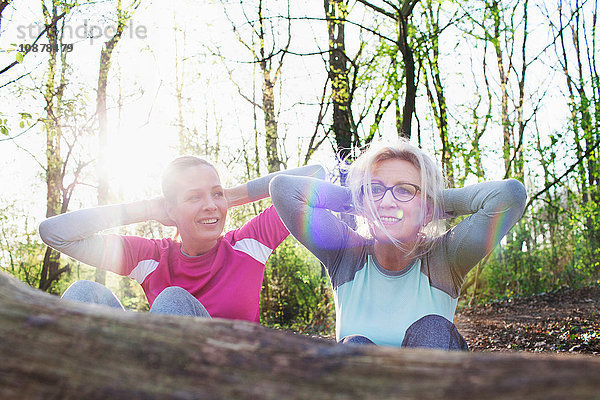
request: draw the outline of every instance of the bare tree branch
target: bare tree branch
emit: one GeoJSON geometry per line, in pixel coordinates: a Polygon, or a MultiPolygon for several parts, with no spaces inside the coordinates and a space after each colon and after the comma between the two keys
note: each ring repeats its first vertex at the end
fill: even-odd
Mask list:
{"type": "Polygon", "coordinates": [[[374,5],[369,2],[365,0],[355,0],[358,2],[370,8],[379,13],[388,17],[392,19],[397,20],[397,14],[384,10],[384,9],[374,5]]]}
{"type": "Polygon", "coordinates": [[[563,174],[547,185],[541,190],[532,196],[530,196],[529,200],[526,205],[525,210],[536,200],[543,194],[557,184],[564,178],[574,170],[583,160],[590,156],[593,151],[597,149],[600,144],[600,139],[599,139],[583,153],[577,159],[563,174]]]}

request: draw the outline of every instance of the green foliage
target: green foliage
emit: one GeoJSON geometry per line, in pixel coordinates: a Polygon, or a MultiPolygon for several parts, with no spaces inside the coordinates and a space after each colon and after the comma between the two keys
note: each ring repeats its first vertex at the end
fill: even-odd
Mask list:
{"type": "Polygon", "coordinates": [[[45,247],[41,244],[35,227],[32,227],[29,218],[13,204],[0,208],[0,269],[12,275],[34,287],[38,287],[40,276],[41,266],[44,255],[45,247]]]}
{"type": "Polygon", "coordinates": [[[136,281],[130,278],[112,274],[113,281],[117,281],[114,286],[118,285],[118,289],[114,290],[114,292],[121,301],[122,305],[128,310],[137,311],[149,311],[150,307],[142,288],[136,281]]]}
{"type": "Polygon", "coordinates": [[[304,333],[328,335],[332,335],[334,331],[334,309],[329,280],[323,272],[320,264],[314,256],[294,239],[290,237],[283,242],[276,250],[267,263],[260,302],[261,310],[261,320],[266,326],[288,329],[304,333]]]}
{"type": "MultiPolygon", "coordinates": [[[[481,271],[477,285],[477,300],[484,303],[493,300],[532,295],[536,293],[549,292],[564,287],[576,288],[597,281],[600,277],[600,250],[595,244],[597,240],[588,228],[590,219],[594,226],[598,227],[598,203],[591,202],[581,205],[580,200],[576,195],[567,196],[563,193],[531,215],[524,217],[509,233],[505,244],[498,246],[481,271]]],[[[473,296],[474,284],[464,288],[463,296],[469,298],[473,296]]],[[[474,280],[475,270],[467,278],[467,282],[474,280]]]]}
{"type": "MultiPolygon", "coordinates": [[[[132,311],[149,311],[149,305],[142,288],[136,281],[128,277],[108,272],[106,278],[106,287],[112,291],[121,302],[125,309],[132,311]]],[[[54,293],[61,295],[65,292],[70,285],[79,280],[95,280],[95,268],[70,259],[72,266],[69,272],[62,274],[60,280],[55,283],[54,293]]]]}
{"type": "Polygon", "coordinates": [[[7,119],[3,119],[1,118],[3,114],[1,112],[0,114],[0,133],[5,136],[7,136],[9,135],[9,131],[6,125],[7,125],[8,121],[7,119]]]}

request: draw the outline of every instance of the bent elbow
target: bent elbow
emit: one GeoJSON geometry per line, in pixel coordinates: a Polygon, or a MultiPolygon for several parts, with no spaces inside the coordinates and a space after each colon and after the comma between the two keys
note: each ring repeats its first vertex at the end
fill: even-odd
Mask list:
{"type": "Polygon", "coordinates": [[[523,183],[518,180],[514,179],[507,179],[506,182],[506,192],[510,197],[512,206],[515,208],[520,210],[521,214],[523,213],[526,204],[527,198],[527,192],[525,187],[523,183]]]}
{"type": "Polygon", "coordinates": [[[38,230],[40,237],[44,244],[50,246],[52,241],[51,238],[52,231],[51,227],[51,223],[48,218],[40,223],[38,230]]]}
{"type": "Polygon", "coordinates": [[[271,181],[269,185],[269,190],[272,201],[276,208],[284,196],[283,194],[285,190],[286,182],[288,177],[284,175],[279,175],[274,177],[271,181]]]}
{"type": "Polygon", "coordinates": [[[51,217],[41,222],[38,228],[39,235],[44,244],[45,244],[56,249],[60,248],[62,243],[64,243],[64,241],[57,233],[54,217],[51,217]]]}
{"type": "Polygon", "coordinates": [[[324,180],[326,176],[326,171],[324,167],[320,164],[313,164],[315,165],[310,165],[309,167],[311,171],[310,176],[311,176],[318,179],[324,180]]]}

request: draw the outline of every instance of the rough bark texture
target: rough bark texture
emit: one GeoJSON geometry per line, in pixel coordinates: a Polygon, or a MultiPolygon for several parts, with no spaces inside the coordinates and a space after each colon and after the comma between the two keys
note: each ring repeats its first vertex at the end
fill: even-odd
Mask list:
{"type": "MultiPolygon", "coordinates": [[[[97,106],[96,113],[98,120],[98,134],[99,146],[97,155],[98,175],[97,202],[98,206],[109,204],[109,189],[107,165],[108,161],[107,156],[108,142],[107,95],[108,75],[110,71],[112,54],[122,35],[124,28],[128,21],[129,17],[123,12],[122,8],[121,1],[119,0],[117,6],[117,29],[115,33],[102,47],[100,57],[99,72],[97,90],[97,106]]],[[[96,269],[95,276],[95,281],[105,285],[106,277],[106,271],[101,269],[96,269]]]]}
{"type": "Polygon", "coordinates": [[[347,0],[325,0],[324,5],[329,37],[329,63],[328,72],[331,85],[331,100],[333,104],[333,122],[331,128],[335,136],[336,152],[342,160],[353,155],[352,149],[358,144],[352,130],[349,79],[348,59],[345,50],[345,21],[347,14],[347,0]]]}
{"type": "MultiPolygon", "coordinates": [[[[46,184],[47,188],[46,201],[47,208],[45,217],[51,217],[63,213],[67,205],[63,200],[63,184],[65,174],[64,169],[65,161],[61,154],[63,106],[62,99],[67,82],[66,71],[67,66],[65,53],[61,50],[62,46],[61,33],[56,25],[50,23],[58,18],[60,5],[57,0],[53,0],[51,9],[43,8],[44,20],[49,27],[46,34],[50,48],[49,54],[47,80],[44,88],[45,110],[44,127],[46,134],[46,184]]],[[[51,290],[53,284],[65,270],[59,266],[60,253],[47,247],[43,261],[38,288],[45,290],[51,290]]]]}
{"type": "Polygon", "coordinates": [[[451,399],[527,398],[532,399],[596,398],[600,392],[600,358],[587,356],[538,355],[525,353],[502,354],[490,353],[469,353],[345,346],[273,330],[250,323],[220,320],[206,320],[115,311],[99,307],[67,302],[29,287],[4,273],[0,273],[0,351],[2,355],[0,366],[0,398],[57,399],[116,399],[295,398],[362,398],[451,399]]]}

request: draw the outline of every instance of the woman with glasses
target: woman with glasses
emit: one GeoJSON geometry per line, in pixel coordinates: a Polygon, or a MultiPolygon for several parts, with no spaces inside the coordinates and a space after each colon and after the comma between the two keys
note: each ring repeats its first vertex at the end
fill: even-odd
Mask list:
{"type": "Polygon", "coordinates": [[[526,197],[525,187],[514,179],[481,183],[457,189],[445,189],[441,171],[425,152],[402,140],[391,146],[373,145],[350,165],[346,188],[301,176],[278,176],[272,180],[270,188],[272,200],[280,216],[292,234],[324,264],[329,274],[336,304],[336,339],[341,342],[413,347],[426,347],[453,350],[467,349],[467,344],[452,323],[461,286],[469,270],[486,256],[519,219],[523,213],[526,197]],[[366,230],[362,234],[352,229],[331,212],[351,213],[360,217],[366,230]],[[444,218],[468,216],[455,226],[443,233],[444,218]]]}

